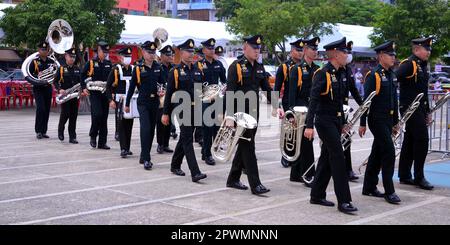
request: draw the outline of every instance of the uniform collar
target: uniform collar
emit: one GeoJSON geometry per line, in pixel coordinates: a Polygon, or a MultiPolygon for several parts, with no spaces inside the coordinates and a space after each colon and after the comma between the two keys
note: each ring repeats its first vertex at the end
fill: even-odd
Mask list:
{"type": "Polygon", "coordinates": [[[427,61],[424,61],[420,59],[420,58],[413,54],[411,57],[414,61],[416,61],[419,65],[426,64],[427,64],[427,61]]]}
{"type": "Polygon", "coordinates": [[[332,62],[328,62],[326,66],[328,67],[328,71],[333,74],[336,74],[338,71],[339,70],[335,68],[331,63],[332,62]]]}

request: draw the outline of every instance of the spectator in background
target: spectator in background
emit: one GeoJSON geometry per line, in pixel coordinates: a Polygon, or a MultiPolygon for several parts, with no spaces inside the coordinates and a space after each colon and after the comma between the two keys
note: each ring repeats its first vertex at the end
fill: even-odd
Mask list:
{"type": "Polygon", "coordinates": [[[359,93],[362,97],[364,96],[364,92],[363,81],[364,77],[362,73],[361,72],[361,68],[357,68],[357,72],[355,74],[355,81],[356,87],[359,93]]]}

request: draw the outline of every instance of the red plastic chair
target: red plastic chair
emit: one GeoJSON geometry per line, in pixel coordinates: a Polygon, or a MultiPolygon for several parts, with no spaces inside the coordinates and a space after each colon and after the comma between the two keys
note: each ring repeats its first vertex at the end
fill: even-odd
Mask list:
{"type": "Polygon", "coordinates": [[[7,94],[7,88],[8,84],[6,83],[0,83],[0,110],[7,109],[11,108],[10,107],[10,102],[11,96],[7,94]]]}

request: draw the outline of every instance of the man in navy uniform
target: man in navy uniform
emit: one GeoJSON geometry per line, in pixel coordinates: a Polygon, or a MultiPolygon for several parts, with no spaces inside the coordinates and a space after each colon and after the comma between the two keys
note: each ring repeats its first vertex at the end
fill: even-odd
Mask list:
{"type": "Polygon", "coordinates": [[[133,118],[123,118],[123,104],[125,103],[127,92],[132,75],[132,68],[131,64],[132,56],[132,51],[131,47],[125,47],[118,51],[120,59],[120,64],[117,64],[113,69],[108,78],[107,89],[106,93],[110,102],[110,107],[118,111],[117,120],[118,124],[117,126],[121,151],[120,156],[125,159],[128,155],[132,155],[130,148],[132,131],[134,120],[133,118]]]}
{"type": "Polygon", "coordinates": [[[90,94],[91,112],[91,126],[89,135],[90,137],[90,143],[91,147],[96,148],[97,146],[97,135],[98,137],[98,149],[102,149],[109,150],[110,148],[107,144],[107,136],[108,132],[107,125],[107,121],[109,113],[109,102],[106,93],[102,93],[101,91],[87,91],[85,81],[89,77],[94,81],[98,81],[107,82],[110,73],[112,69],[112,64],[108,57],[110,46],[104,41],[99,41],[95,50],[97,56],[93,59],[87,62],[82,72],[82,86],[85,93],[90,94]]]}
{"type": "MultiPolygon", "coordinates": [[[[78,84],[82,85],[81,84],[81,72],[79,68],[75,65],[74,65],[76,58],[77,53],[75,48],[72,48],[65,51],[65,65],[60,67],[55,75],[54,81],[54,85],[57,93],[61,95],[65,93],[67,89],[69,89],[78,84]]],[[[79,101],[76,97],[66,102],[61,105],[61,111],[59,123],[58,128],[58,136],[59,140],[64,141],[64,127],[68,119],[69,121],[68,129],[69,133],[69,142],[73,144],[78,144],[76,133],[76,122],[78,114],[78,107],[79,101]]]]}
{"type": "MultiPolygon", "coordinates": [[[[392,69],[395,63],[395,45],[393,41],[389,41],[374,48],[377,53],[379,64],[366,76],[366,80],[364,84],[366,97],[375,90],[377,95],[373,98],[369,111],[369,127],[374,137],[371,154],[370,154],[364,179],[362,195],[378,197],[384,197],[387,202],[395,204],[400,202],[400,198],[396,195],[392,178],[393,178],[395,163],[395,148],[392,139],[392,134],[393,130],[398,131],[398,128],[393,128],[399,120],[398,110],[397,89],[397,85],[395,82],[395,75],[392,69]],[[386,194],[382,194],[377,188],[379,171],[382,171],[383,186],[386,194]]],[[[360,122],[360,136],[364,136],[366,129],[366,116],[362,115],[360,122]]]]}
{"type": "MultiPolygon", "coordinates": [[[[284,112],[289,110],[289,84],[290,79],[289,78],[290,72],[293,66],[300,63],[303,57],[303,53],[304,43],[302,39],[299,39],[294,42],[290,43],[291,47],[290,55],[290,59],[289,59],[278,67],[276,74],[275,79],[274,91],[279,91],[280,93],[284,84],[284,89],[282,98],[282,102],[281,106],[284,112]]],[[[285,167],[291,166],[289,165],[293,164],[282,157],[281,164],[285,167]]]]}
{"type": "MultiPolygon", "coordinates": [[[[312,85],[312,80],[314,73],[320,68],[314,62],[318,54],[318,46],[321,38],[315,37],[310,39],[302,41],[303,51],[303,59],[291,69],[289,94],[288,107],[292,108],[296,106],[300,106],[309,107],[311,89],[312,85]]],[[[305,176],[308,181],[305,183],[302,177],[312,164],[314,164],[314,157],[313,142],[303,136],[303,131],[302,133],[300,157],[292,164],[290,177],[290,181],[297,182],[304,182],[306,186],[310,187],[309,181],[315,175],[315,170],[311,169],[305,176]]]]}
{"type": "MultiPolygon", "coordinates": [[[[172,123],[168,126],[163,125],[161,120],[163,113],[164,100],[160,99],[160,103],[158,111],[157,130],[157,140],[158,146],[157,151],[160,155],[165,152],[169,153],[173,153],[173,151],[169,146],[169,141],[171,132],[172,123]]],[[[167,45],[159,51],[161,55],[160,60],[161,68],[165,78],[168,78],[168,75],[173,66],[174,58],[174,51],[171,45],[167,45]]],[[[164,81],[164,88],[167,88],[167,81],[164,81]]]]}
{"type": "Polygon", "coordinates": [[[144,170],[151,170],[153,166],[150,154],[154,136],[156,124],[158,117],[158,110],[160,101],[158,94],[158,85],[163,85],[166,78],[165,77],[160,65],[156,60],[156,43],[151,41],[147,41],[141,46],[144,59],[142,63],[134,68],[130,85],[129,90],[127,94],[125,111],[129,113],[130,109],[129,106],[136,87],[139,89],[139,95],[137,99],[137,105],[139,113],[141,150],[140,158],[139,162],[144,164],[144,170]]]}
{"type": "MultiPolygon", "coordinates": [[[[33,85],[33,95],[35,99],[36,103],[35,131],[37,139],[48,138],[50,137],[47,134],[49,116],[51,104],[53,88],[51,84],[45,83],[37,83],[30,79],[26,80],[33,85]]],[[[39,73],[55,65],[55,62],[48,57],[49,51],[49,44],[46,40],[38,44],[38,57],[33,60],[28,68],[29,72],[34,77],[38,77],[39,73]]]]}
{"type": "MultiPolygon", "coordinates": [[[[244,43],[243,49],[244,53],[242,57],[232,63],[228,70],[227,94],[231,92],[235,92],[251,93],[259,100],[259,92],[260,88],[267,92],[269,103],[271,100],[271,88],[268,82],[264,66],[258,62],[263,38],[261,35],[254,35],[243,39],[244,43]]],[[[255,139],[257,128],[245,130],[243,137],[251,140],[240,139],[236,151],[228,178],[227,183],[227,187],[246,191],[248,187],[241,183],[239,178],[245,168],[252,194],[259,195],[269,192],[269,189],[262,185],[259,177],[257,161],[255,150],[255,139]]],[[[259,120],[259,103],[251,106],[249,100],[245,100],[245,105],[237,105],[236,101],[233,102],[234,106],[234,112],[227,109],[226,114],[229,116],[233,116],[235,112],[239,112],[239,108],[244,109],[242,112],[252,115],[256,111],[256,120],[259,120]]],[[[225,123],[229,127],[234,127],[234,121],[229,120],[225,123]]]]}
{"type": "MultiPolygon", "coordinates": [[[[204,58],[198,64],[202,71],[204,76],[204,80],[208,85],[217,84],[226,84],[226,79],[225,69],[222,63],[214,58],[215,54],[215,47],[216,41],[213,37],[201,43],[203,47],[204,58]]],[[[203,125],[202,127],[203,131],[202,160],[204,160],[206,164],[211,165],[215,165],[215,161],[212,157],[211,150],[211,146],[214,138],[215,138],[218,129],[216,125],[206,125],[203,121],[203,125]]],[[[211,104],[215,101],[203,101],[203,113],[211,104]]],[[[207,115],[208,118],[215,119],[215,114],[211,115],[207,115]]]]}
{"type": "Polygon", "coordinates": [[[313,204],[327,206],[334,206],[334,203],[326,200],[326,191],[330,178],[333,177],[334,187],[338,202],[338,210],[345,213],[351,213],[357,211],[357,208],[353,206],[351,196],[348,179],[345,166],[345,159],[340,139],[343,132],[348,131],[343,125],[344,120],[343,105],[343,98],[345,71],[342,69],[346,64],[348,52],[346,44],[346,39],[345,37],[337,41],[324,45],[329,61],[323,68],[318,70],[313,78],[313,84],[311,92],[311,97],[304,136],[310,140],[314,139],[314,131],[313,126],[315,126],[320,138],[323,142],[312,189],[310,203],[313,204]]]}
{"type": "Polygon", "coordinates": [[[432,121],[428,99],[428,82],[429,78],[428,63],[432,48],[432,38],[421,38],[412,40],[412,55],[401,63],[397,71],[397,76],[400,87],[400,113],[403,114],[407,109],[419,92],[424,94],[417,109],[409,119],[406,124],[399,163],[399,172],[398,174],[401,184],[415,185],[426,190],[432,190],[434,187],[426,179],[424,175],[424,167],[425,161],[428,151],[428,144],[429,140],[428,131],[428,126],[432,121]],[[411,174],[412,165],[414,165],[414,180],[411,174]]]}
{"type": "MultiPolygon", "coordinates": [[[[162,119],[162,123],[167,126],[169,123],[173,108],[177,105],[172,104],[171,99],[175,92],[182,91],[189,93],[191,106],[189,107],[190,113],[190,122],[186,124],[181,123],[180,128],[180,137],[173,155],[171,165],[171,172],[179,176],[185,176],[184,170],[181,170],[181,164],[185,156],[191,173],[192,182],[197,182],[207,177],[206,174],[201,173],[195,155],[193,144],[194,122],[194,104],[195,96],[199,96],[194,90],[194,83],[203,84],[203,76],[201,71],[198,66],[194,64],[194,40],[189,39],[177,46],[180,50],[181,59],[181,63],[175,66],[169,73],[167,90],[164,102],[164,111],[162,119]]],[[[184,115],[178,115],[184,119],[184,115]]]]}

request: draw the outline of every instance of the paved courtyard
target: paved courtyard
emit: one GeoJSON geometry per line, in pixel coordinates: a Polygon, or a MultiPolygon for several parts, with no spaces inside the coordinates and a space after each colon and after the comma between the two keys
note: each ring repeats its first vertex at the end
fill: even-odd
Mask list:
{"type": "MultiPolygon", "coordinates": [[[[401,205],[392,205],[379,198],[361,196],[362,180],[350,184],[353,200],[359,211],[356,215],[347,215],[337,212],[336,208],[321,207],[309,204],[309,189],[299,183],[289,182],[289,168],[283,168],[280,163],[278,119],[263,119],[258,133],[256,147],[261,180],[272,191],[262,197],[253,195],[249,192],[226,188],[225,184],[231,163],[221,163],[210,167],[200,160],[200,147],[195,143],[195,149],[201,170],[209,177],[199,183],[192,183],[186,163],[182,167],[188,176],[179,177],[169,173],[171,154],[156,154],[156,141],[152,148],[152,159],[155,164],[153,170],[146,172],[138,162],[140,149],[139,138],[139,121],[135,120],[131,149],[135,154],[127,159],[119,158],[119,144],[113,139],[114,125],[114,116],[110,113],[108,142],[112,149],[107,151],[90,148],[88,134],[90,123],[90,115],[79,115],[77,129],[79,145],[68,144],[66,131],[66,141],[62,143],[57,139],[57,126],[59,114],[53,111],[50,116],[49,129],[50,140],[36,140],[34,132],[34,109],[0,111],[0,224],[450,224],[450,164],[446,163],[447,159],[441,159],[442,154],[433,153],[428,156],[427,175],[431,183],[440,184],[432,191],[426,191],[410,186],[395,184],[397,192],[402,200],[401,205]]],[[[354,170],[368,156],[373,138],[369,133],[364,139],[356,138],[352,147],[354,170]]],[[[329,200],[336,201],[331,183],[328,190],[329,200]]],[[[316,137],[315,151],[318,158],[319,145],[316,137]]],[[[243,174],[242,181],[247,185],[247,177],[243,174]]],[[[170,144],[173,149],[177,141],[171,140],[170,144]]]]}

